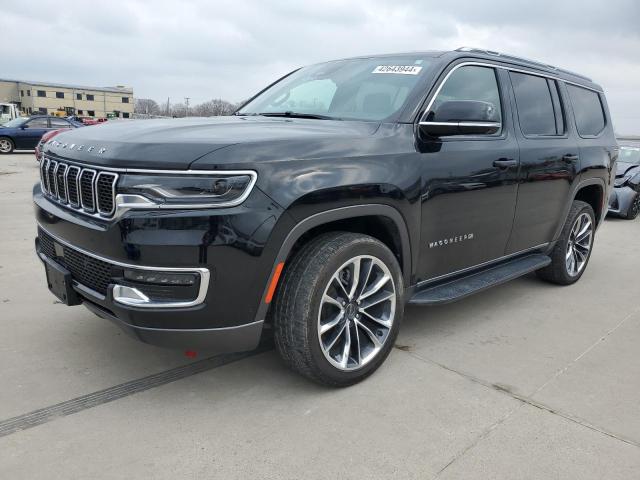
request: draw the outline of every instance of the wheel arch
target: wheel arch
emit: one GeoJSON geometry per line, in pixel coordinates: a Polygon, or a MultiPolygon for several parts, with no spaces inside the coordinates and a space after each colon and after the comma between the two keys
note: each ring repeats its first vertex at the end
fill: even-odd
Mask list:
{"type": "Polygon", "coordinates": [[[409,286],[412,270],[412,259],[409,232],[403,216],[397,209],[389,205],[381,204],[364,204],[336,208],[312,215],[297,223],[286,236],[279,249],[261,299],[256,318],[264,320],[268,311],[269,305],[265,300],[275,276],[280,275],[278,264],[285,263],[297,249],[301,242],[311,238],[317,233],[339,230],[368,234],[381,241],[388,246],[398,259],[405,283],[409,286]],[[362,229],[362,221],[369,222],[367,226],[376,225],[383,228],[373,234],[370,230],[362,229]]]}

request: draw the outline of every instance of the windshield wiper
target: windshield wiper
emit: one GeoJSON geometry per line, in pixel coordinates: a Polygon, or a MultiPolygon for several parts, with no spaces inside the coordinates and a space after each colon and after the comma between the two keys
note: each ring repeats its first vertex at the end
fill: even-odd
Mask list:
{"type": "Polygon", "coordinates": [[[282,117],[299,118],[318,119],[325,120],[339,120],[339,118],[323,115],[318,114],[304,113],[289,111],[283,112],[264,112],[257,114],[263,116],[282,117]]]}

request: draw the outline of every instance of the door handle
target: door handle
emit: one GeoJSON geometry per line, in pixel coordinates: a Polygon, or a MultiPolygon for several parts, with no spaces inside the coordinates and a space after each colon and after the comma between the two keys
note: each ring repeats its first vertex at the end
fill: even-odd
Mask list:
{"type": "Polygon", "coordinates": [[[562,157],[562,159],[563,161],[569,163],[575,162],[579,159],[578,155],[572,154],[567,154],[562,157]]]}
{"type": "Polygon", "coordinates": [[[517,160],[513,159],[510,159],[503,158],[496,160],[493,162],[493,166],[498,168],[505,169],[512,167],[516,167],[518,164],[517,160]]]}

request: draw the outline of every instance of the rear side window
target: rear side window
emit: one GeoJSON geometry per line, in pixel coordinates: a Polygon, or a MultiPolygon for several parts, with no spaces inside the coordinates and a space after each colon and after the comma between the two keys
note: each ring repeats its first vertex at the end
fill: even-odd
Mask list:
{"type": "Polygon", "coordinates": [[[560,135],[564,134],[564,124],[556,82],[542,77],[514,72],[509,72],[515,95],[520,126],[524,135],[539,136],[560,135]]]}
{"type": "Polygon", "coordinates": [[[572,85],[567,85],[575,116],[578,133],[582,136],[594,136],[599,134],[605,127],[605,120],[603,106],[599,94],[594,91],[572,85]]]}

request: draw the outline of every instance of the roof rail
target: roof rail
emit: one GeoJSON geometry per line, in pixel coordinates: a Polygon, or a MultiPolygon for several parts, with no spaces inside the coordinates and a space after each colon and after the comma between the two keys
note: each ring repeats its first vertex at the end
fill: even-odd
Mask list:
{"type": "Polygon", "coordinates": [[[592,83],[592,79],[583,75],[564,69],[559,68],[548,64],[513,55],[506,54],[490,50],[471,47],[461,47],[454,50],[458,52],[481,53],[487,55],[499,57],[508,60],[514,60],[518,62],[528,64],[534,67],[560,72],[584,79],[592,83]]]}

